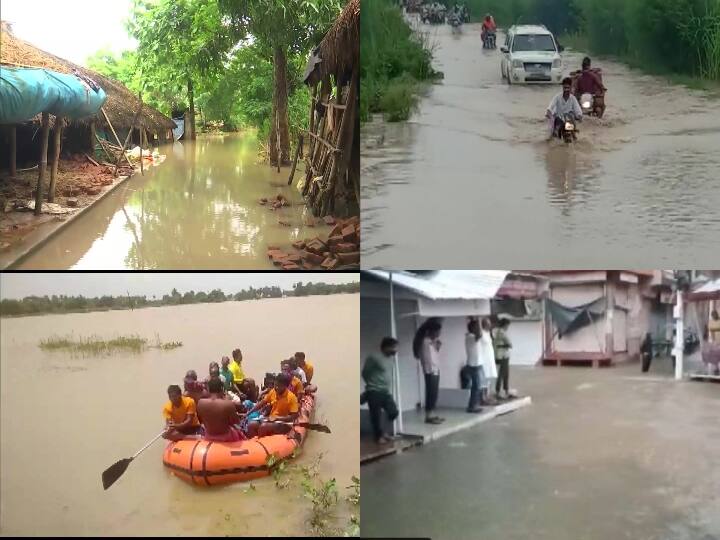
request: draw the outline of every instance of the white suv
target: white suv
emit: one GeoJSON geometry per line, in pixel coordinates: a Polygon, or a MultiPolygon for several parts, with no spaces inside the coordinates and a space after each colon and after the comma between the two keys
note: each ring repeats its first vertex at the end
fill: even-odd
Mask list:
{"type": "Polygon", "coordinates": [[[502,54],[501,65],[501,71],[502,77],[507,79],[509,84],[518,83],[560,83],[562,79],[562,60],[559,53],[563,51],[563,47],[558,45],[552,33],[544,26],[537,26],[523,25],[510,27],[506,35],[505,45],[501,47],[502,54]]]}

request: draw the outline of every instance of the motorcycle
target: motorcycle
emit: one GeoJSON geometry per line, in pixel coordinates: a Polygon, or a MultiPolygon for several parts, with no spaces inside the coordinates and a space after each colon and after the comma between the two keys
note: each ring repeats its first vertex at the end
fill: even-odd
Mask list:
{"type": "Polygon", "coordinates": [[[458,15],[457,14],[453,14],[449,16],[448,15],[447,22],[451,25],[453,33],[458,32],[460,31],[460,27],[462,23],[462,22],[458,15]]]}
{"type": "Polygon", "coordinates": [[[565,114],[562,119],[562,125],[558,128],[557,133],[557,137],[563,141],[568,144],[577,140],[577,134],[578,132],[576,120],[572,114],[565,114]]]}
{"type": "Polygon", "coordinates": [[[496,34],[493,32],[486,32],[483,36],[483,48],[488,49],[496,49],[496,34]]]}

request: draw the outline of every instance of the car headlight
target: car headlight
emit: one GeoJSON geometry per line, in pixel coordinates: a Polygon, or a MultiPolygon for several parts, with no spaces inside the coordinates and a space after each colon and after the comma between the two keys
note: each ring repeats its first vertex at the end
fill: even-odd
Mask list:
{"type": "Polygon", "coordinates": [[[553,68],[560,68],[562,64],[562,62],[560,58],[556,58],[558,59],[554,59],[552,65],[553,68]]]}
{"type": "Polygon", "coordinates": [[[512,67],[515,68],[522,68],[523,66],[523,62],[520,60],[513,60],[512,63],[512,67]]]}

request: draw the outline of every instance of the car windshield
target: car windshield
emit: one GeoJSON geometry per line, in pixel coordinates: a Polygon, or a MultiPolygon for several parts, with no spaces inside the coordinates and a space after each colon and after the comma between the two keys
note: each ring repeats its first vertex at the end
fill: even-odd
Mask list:
{"type": "Polygon", "coordinates": [[[550,34],[522,34],[520,35],[516,35],[513,41],[512,50],[513,52],[524,51],[555,51],[555,44],[550,34]]]}

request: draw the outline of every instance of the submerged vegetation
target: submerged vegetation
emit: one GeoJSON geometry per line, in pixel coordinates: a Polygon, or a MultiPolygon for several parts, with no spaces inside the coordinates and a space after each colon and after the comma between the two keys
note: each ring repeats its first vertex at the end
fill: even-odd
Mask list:
{"type": "Polygon", "coordinates": [[[405,120],[409,117],[416,102],[419,82],[431,80],[439,75],[431,67],[431,53],[429,45],[420,35],[413,33],[396,3],[391,0],[366,0],[362,6],[361,45],[361,70],[360,74],[361,86],[360,98],[361,120],[366,121],[371,113],[382,112],[389,121],[405,120]]]}
{"type": "Polygon", "coordinates": [[[163,350],[170,350],[182,346],[182,342],[176,341],[166,343],[162,342],[156,333],[156,341],[153,345],[148,344],[148,340],[137,335],[121,336],[107,339],[96,336],[78,337],[72,335],[64,336],[52,336],[40,341],[39,346],[42,350],[52,352],[61,351],[84,356],[95,356],[108,355],[118,352],[127,352],[138,354],[150,348],[157,348],[163,350]]]}
{"type": "MultiPolygon", "coordinates": [[[[265,463],[271,470],[277,489],[286,489],[299,485],[304,499],[310,502],[308,516],[306,521],[310,532],[317,537],[339,536],[356,537],[360,535],[359,516],[352,512],[346,526],[342,527],[337,524],[337,509],[341,501],[336,479],[323,479],[319,474],[319,466],[324,454],[320,452],[309,465],[302,466],[287,460],[279,459],[276,454],[269,455],[265,463]]],[[[358,508],[360,501],[360,479],[354,475],[351,479],[352,484],[345,489],[350,492],[344,499],[350,507],[358,508]]],[[[301,453],[301,449],[297,448],[289,458],[294,459],[301,453]]]]}
{"type": "Polygon", "coordinates": [[[181,293],[175,289],[161,298],[142,296],[105,296],[92,298],[81,296],[30,296],[19,300],[3,298],[0,302],[0,316],[16,316],[58,313],[84,312],[129,309],[169,305],[176,305],[200,303],[213,303],[229,301],[238,301],[296,296],[322,295],[359,292],[359,282],[337,284],[296,282],[291,290],[283,290],[279,287],[248,288],[233,294],[227,294],[218,288],[208,293],[191,291],[181,293]]]}
{"type": "Polygon", "coordinates": [[[499,25],[506,27],[515,23],[543,23],[558,36],[570,36],[570,41],[583,44],[591,53],[614,55],[634,66],[653,72],[681,74],[714,81],[720,81],[720,0],[466,0],[473,19],[478,20],[487,12],[493,13],[499,25]]]}

